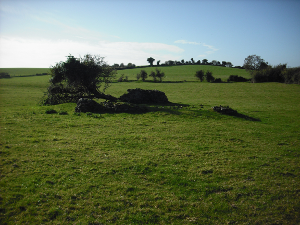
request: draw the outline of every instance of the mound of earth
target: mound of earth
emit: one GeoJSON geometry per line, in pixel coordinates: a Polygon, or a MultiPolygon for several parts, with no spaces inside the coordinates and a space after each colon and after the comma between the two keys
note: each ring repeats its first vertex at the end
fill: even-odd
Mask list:
{"type": "Polygon", "coordinates": [[[138,89],[128,89],[127,91],[128,93],[122,95],[119,99],[124,102],[127,102],[137,104],[147,104],[156,103],[160,104],[169,103],[168,99],[164,92],[156,90],[147,90],[136,88],[138,89]]]}

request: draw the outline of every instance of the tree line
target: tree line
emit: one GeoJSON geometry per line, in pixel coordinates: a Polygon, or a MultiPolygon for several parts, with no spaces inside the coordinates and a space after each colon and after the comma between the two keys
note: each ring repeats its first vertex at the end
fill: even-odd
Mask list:
{"type": "Polygon", "coordinates": [[[287,64],[281,64],[274,66],[268,65],[268,62],[267,62],[259,56],[255,55],[250,55],[246,58],[245,58],[243,67],[248,71],[250,72],[251,76],[252,82],[256,83],[259,82],[272,82],[291,83],[300,84],[300,67],[291,68],[287,68],[287,64]]]}
{"type": "MultiPolygon", "coordinates": [[[[201,63],[201,60],[195,61],[192,57],[191,60],[187,61],[186,62],[183,58],[181,61],[176,61],[170,60],[164,62],[166,63],[159,63],[162,61],[158,60],[156,66],[166,66],[183,65],[209,65],[220,66],[229,67],[233,67],[233,64],[230,62],[224,61],[223,60],[221,64],[221,62],[216,60],[212,60],[212,62],[208,62],[208,60],[207,59],[203,59],[201,63]]],[[[147,60],[151,67],[152,66],[155,60],[155,59],[151,57],[147,58],[147,60]]]]}

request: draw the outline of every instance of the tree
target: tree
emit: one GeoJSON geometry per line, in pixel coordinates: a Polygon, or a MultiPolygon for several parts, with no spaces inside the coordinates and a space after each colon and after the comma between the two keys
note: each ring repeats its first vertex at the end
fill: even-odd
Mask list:
{"type": "Polygon", "coordinates": [[[185,61],[184,60],[183,58],[181,61],[181,62],[183,65],[185,61]]]}
{"type": "Polygon", "coordinates": [[[208,60],[207,59],[203,59],[202,62],[203,64],[207,64],[208,60]]]}
{"type": "Polygon", "coordinates": [[[212,74],[212,72],[208,71],[207,71],[205,75],[207,82],[213,82],[215,79],[212,74]]]}
{"type": "Polygon", "coordinates": [[[198,72],[197,70],[195,76],[202,82],[204,79],[204,71],[203,70],[199,70],[198,72]]]}
{"type": "Polygon", "coordinates": [[[154,58],[150,57],[151,58],[147,58],[147,60],[150,64],[150,66],[153,66],[153,62],[156,60],[154,58]]]}
{"type": "Polygon", "coordinates": [[[165,73],[164,72],[160,72],[162,71],[156,68],[156,77],[159,78],[160,82],[162,82],[162,80],[165,76],[165,73]]]}
{"type": "Polygon", "coordinates": [[[118,99],[109,95],[104,94],[105,90],[109,87],[111,81],[115,76],[115,72],[114,68],[109,66],[104,62],[104,58],[99,56],[93,56],[88,54],[81,58],[76,58],[70,55],[65,62],[60,62],[58,63],[50,69],[51,73],[50,86],[48,87],[48,91],[45,95],[42,101],[43,104],[49,104],[51,105],[69,102],[77,102],[80,98],[84,97],[89,98],[102,98],[108,100],[116,101],[118,99]]]}
{"type": "Polygon", "coordinates": [[[160,60],[157,61],[157,66],[159,66],[160,62],[160,60]]]}
{"type": "Polygon", "coordinates": [[[158,81],[157,80],[156,73],[153,71],[152,70],[149,76],[152,77],[154,82],[158,81]]]}
{"type": "Polygon", "coordinates": [[[193,58],[191,58],[192,64],[194,64],[195,63],[193,58]]]}
{"type": "Polygon", "coordinates": [[[226,67],[224,66],[226,66],[226,61],[222,61],[222,66],[226,67]]]}
{"type": "Polygon", "coordinates": [[[259,56],[255,55],[250,55],[246,58],[245,58],[243,67],[248,71],[250,71],[250,73],[253,73],[253,71],[258,70],[264,69],[268,67],[268,63],[263,59],[259,56]]]}
{"type": "Polygon", "coordinates": [[[148,75],[146,71],[145,70],[141,70],[140,74],[140,78],[141,76],[143,83],[145,81],[148,75]]]}

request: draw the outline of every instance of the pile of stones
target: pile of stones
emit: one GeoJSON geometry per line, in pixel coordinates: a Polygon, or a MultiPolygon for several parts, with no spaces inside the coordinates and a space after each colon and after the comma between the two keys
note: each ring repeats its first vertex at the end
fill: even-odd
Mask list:
{"type": "Polygon", "coordinates": [[[122,95],[119,99],[124,102],[127,102],[137,104],[147,104],[156,103],[160,104],[169,103],[168,99],[164,92],[163,92],[156,90],[146,90],[137,88],[135,89],[128,89],[127,91],[128,93],[122,95]]]}
{"type": "Polygon", "coordinates": [[[80,113],[80,112],[105,113],[139,113],[146,112],[148,108],[144,107],[141,107],[136,105],[125,103],[121,103],[106,101],[107,102],[98,103],[95,101],[91,99],[85,98],[80,98],[77,103],[77,105],[75,108],[75,112],[80,113]]]}
{"type": "Polygon", "coordinates": [[[230,115],[234,115],[238,113],[236,112],[238,111],[234,110],[228,106],[223,106],[219,105],[221,106],[216,106],[212,107],[213,110],[220,113],[230,115]]]}

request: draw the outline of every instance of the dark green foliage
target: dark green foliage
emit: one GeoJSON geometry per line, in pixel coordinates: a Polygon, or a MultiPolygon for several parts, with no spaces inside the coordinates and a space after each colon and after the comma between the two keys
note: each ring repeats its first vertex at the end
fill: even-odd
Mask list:
{"type": "Polygon", "coordinates": [[[227,82],[246,82],[250,80],[243,77],[236,75],[230,75],[228,79],[227,78],[227,82]]]}
{"type": "Polygon", "coordinates": [[[48,109],[44,112],[47,114],[55,114],[58,112],[56,110],[52,109],[48,109]]]}
{"type": "Polygon", "coordinates": [[[154,58],[150,57],[151,58],[147,58],[147,60],[150,64],[150,66],[153,66],[153,62],[156,60],[154,58]]]}
{"type": "Polygon", "coordinates": [[[106,89],[110,84],[111,80],[114,76],[114,72],[113,68],[108,66],[103,60],[103,57],[96,56],[92,56],[88,54],[81,58],[77,59],[70,55],[66,61],[67,62],[60,62],[50,69],[52,77],[49,82],[50,82],[48,89],[48,91],[42,100],[42,104],[50,104],[50,105],[63,103],[70,102],[76,102],[79,98],[83,97],[96,98],[102,98],[112,100],[116,99],[114,97],[103,94],[106,89]],[[101,85],[103,85],[101,90],[100,91],[101,85]]]}
{"type": "Polygon", "coordinates": [[[118,82],[128,82],[128,76],[125,77],[125,75],[123,73],[120,78],[119,77],[118,82]]]}
{"type": "Polygon", "coordinates": [[[205,77],[208,83],[209,82],[214,82],[215,78],[213,76],[211,71],[207,71],[205,75],[205,77]]]}
{"type": "Polygon", "coordinates": [[[152,77],[154,82],[157,82],[157,79],[156,75],[154,71],[151,71],[150,75],[148,76],[152,77]]]}
{"type": "Polygon", "coordinates": [[[243,67],[248,71],[250,71],[250,72],[264,69],[268,67],[268,63],[263,59],[259,56],[254,55],[250,55],[246,58],[245,58],[243,67]]]}
{"type": "Polygon", "coordinates": [[[285,81],[284,76],[284,74],[286,70],[286,64],[281,64],[273,67],[269,66],[267,68],[260,70],[253,71],[252,76],[252,81],[256,83],[259,82],[281,82],[283,83],[285,81]]]}
{"type": "Polygon", "coordinates": [[[204,79],[204,71],[203,70],[199,70],[198,72],[197,70],[195,76],[202,82],[204,79]]]}
{"type": "Polygon", "coordinates": [[[159,80],[161,82],[163,81],[161,80],[165,77],[165,73],[164,72],[160,72],[162,71],[156,68],[156,76],[159,80]]]}
{"type": "Polygon", "coordinates": [[[10,78],[12,77],[8,74],[10,73],[3,72],[0,73],[0,78],[10,78]]]}
{"type": "Polygon", "coordinates": [[[141,77],[143,82],[147,79],[148,75],[146,71],[145,70],[141,70],[140,74],[140,78],[141,77]]]}
{"type": "Polygon", "coordinates": [[[285,82],[285,83],[289,83],[300,84],[300,67],[295,67],[297,68],[289,68],[284,71],[283,75],[285,82]]]}

